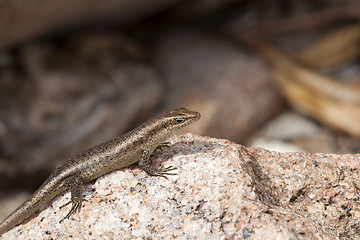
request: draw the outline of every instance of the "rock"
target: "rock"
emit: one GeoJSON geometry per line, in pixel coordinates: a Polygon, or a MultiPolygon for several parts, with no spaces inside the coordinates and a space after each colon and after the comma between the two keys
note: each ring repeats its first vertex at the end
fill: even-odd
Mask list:
{"type": "Polygon", "coordinates": [[[318,153],[286,153],[282,154],[258,149],[254,149],[250,152],[257,160],[263,172],[272,182],[275,189],[273,193],[278,196],[280,205],[286,209],[302,216],[312,222],[319,224],[326,232],[339,237],[341,239],[360,239],[360,234],[358,228],[360,221],[358,214],[360,207],[359,200],[360,192],[358,184],[360,180],[360,154],[346,154],[342,155],[318,153]]]}
{"type": "Polygon", "coordinates": [[[280,100],[267,74],[266,67],[261,60],[247,53],[240,47],[227,40],[216,37],[210,34],[190,32],[191,31],[182,32],[178,31],[167,34],[159,38],[154,54],[155,62],[165,81],[168,88],[165,100],[165,108],[171,108],[175,106],[186,106],[202,113],[202,124],[195,129],[193,125],[191,131],[197,134],[229,139],[240,143],[259,128],[270,118],[279,112],[281,108],[280,100]]]}
{"type": "Polygon", "coordinates": [[[321,132],[321,127],[314,122],[300,114],[292,111],[288,111],[281,114],[271,121],[262,132],[262,136],[266,138],[272,139],[287,140],[295,138],[304,137],[309,137],[321,132]]]}
{"type": "Polygon", "coordinates": [[[259,148],[246,148],[228,141],[196,136],[188,134],[171,138],[170,147],[157,150],[153,157],[156,165],[176,166],[178,175],[170,176],[166,179],[159,177],[151,177],[138,168],[133,167],[111,173],[99,178],[96,182],[85,185],[84,197],[87,201],[83,203],[81,211],[76,213],[69,219],[60,224],[59,220],[65,216],[70,206],[58,209],[70,199],[69,192],[58,197],[35,217],[8,232],[4,237],[8,239],[90,239],[176,239],[253,239],[356,239],[360,237],[357,227],[360,219],[360,208],[358,201],[360,191],[357,185],[359,179],[360,155],[342,155],[295,153],[278,153],[259,148]]]}
{"type": "Polygon", "coordinates": [[[67,29],[73,29],[80,26],[89,26],[93,25],[98,26],[109,22],[121,24],[127,23],[141,18],[177,2],[176,0],[153,0],[149,1],[133,0],[120,0],[122,1],[112,0],[99,1],[93,0],[79,0],[75,2],[66,0],[62,1],[53,0],[45,1],[34,0],[22,1],[2,0],[0,10],[0,49],[24,41],[42,34],[67,29]]]}
{"type": "Polygon", "coordinates": [[[251,146],[254,147],[259,147],[274,151],[281,152],[304,152],[304,150],[300,148],[295,145],[282,141],[270,139],[263,138],[261,137],[257,137],[251,142],[251,146]]]}
{"type": "MultiPolygon", "coordinates": [[[[288,111],[281,114],[272,120],[261,130],[254,136],[252,138],[250,145],[256,147],[260,147],[281,152],[311,152],[334,153],[347,153],[351,152],[355,153],[359,151],[348,149],[341,149],[341,146],[346,144],[340,144],[339,138],[344,135],[337,134],[329,129],[319,125],[310,119],[298,113],[292,111],[288,111]]],[[[356,146],[356,139],[351,139],[349,136],[351,143],[356,146]]]]}

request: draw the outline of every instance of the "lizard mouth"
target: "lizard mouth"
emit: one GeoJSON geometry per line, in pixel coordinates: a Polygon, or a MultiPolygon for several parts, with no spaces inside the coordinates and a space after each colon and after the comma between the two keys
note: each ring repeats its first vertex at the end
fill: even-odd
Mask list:
{"type": "Polygon", "coordinates": [[[199,112],[194,112],[194,114],[195,115],[191,116],[192,122],[194,122],[200,119],[201,115],[199,112]]]}

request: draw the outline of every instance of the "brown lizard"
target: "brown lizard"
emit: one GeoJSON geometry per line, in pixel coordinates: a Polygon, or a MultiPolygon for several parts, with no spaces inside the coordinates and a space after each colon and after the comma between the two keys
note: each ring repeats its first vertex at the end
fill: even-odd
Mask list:
{"type": "Polygon", "coordinates": [[[68,214],[63,219],[69,218],[81,205],[82,201],[81,192],[83,183],[88,182],[112,171],[127,167],[139,161],[139,166],[148,174],[154,176],[159,176],[172,175],[167,172],[176,169],[172,167],[165,167],[156,168],[150,165],[149,157],[156,148],[167,144],[165,141],[174,134],[177,130],[198,120],[201,115],[197,112],[191,111],[184,108],[174,110],[167,111],[146,122],[135,129],[121,136],[109,141],[96,146],[68,160],[64,163],[56,168],[43,184],[36,190],[34,194],[0,223],[0,235],[4,234],[18,224],[22,222],[44,205],[50,202],[54,197],[70,188],[72,206],[68,214]]]}

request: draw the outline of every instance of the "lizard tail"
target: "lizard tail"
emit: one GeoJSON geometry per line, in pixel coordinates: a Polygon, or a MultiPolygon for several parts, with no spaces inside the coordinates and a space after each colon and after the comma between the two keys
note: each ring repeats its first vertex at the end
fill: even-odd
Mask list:
{"type": "Polygon", "coordinates": [[[5,233],[21,222],[23,220],[27,218],[36,211],[35,208],[32,212],[31,210],[32,206],[31,208],[30,202],[31,198],[30,199],[26,201],[19,207],[15,210],[0,223],[0,235],[4,234],[5,233]]]}
{"type": "Polygon", "coordinates": [[[34,194],[15,210],[3,220],[0,224],[0,236],[2,235],[14,227],[22,222],[29,217],[45,204],[47,203],[54,197],[65,189],[61,187],[56,188],[57,184],[57,181],[51,178],[51,175],[39,188],[34,194]]]}

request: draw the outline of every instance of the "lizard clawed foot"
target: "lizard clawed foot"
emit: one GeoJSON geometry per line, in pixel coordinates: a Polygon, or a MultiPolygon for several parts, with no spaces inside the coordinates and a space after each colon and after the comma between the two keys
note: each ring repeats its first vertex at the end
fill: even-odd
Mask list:
{"type": "Polygon", "coordinates": [[[60,210],[61,209],[66,206],[70,204],[71,202],[72,204],[72,206],[70,210],[66,216],[58,222],[61,223],[63,222],[63,220],[67,219],[78,209],[80,209],[81,205],[81,204],[83,201],[87,201],[86,199],[78,198],[75,199],[72,199],[68,202],[65,204],[61,206],[60,205],[60,210]]]}
{"type": "Polygon", "coordinates": [[[169,147],[170,143],[169,141],[166,141],[161,143],[156,147],[161,149],[163,148],[166,147],[169,147]]]}
{"type": "Polygon", "coordinates": [[[178,168],[171,166],[167,166],[169,167],[160,167],[159,169],[155,169],[154,173],[153,174],[154,176],[158,176],[163,177],[167,179],[168,179],[166,175],[177,175],[177,173],[169,173],[169,171],[175,170],[178,168]]]}

